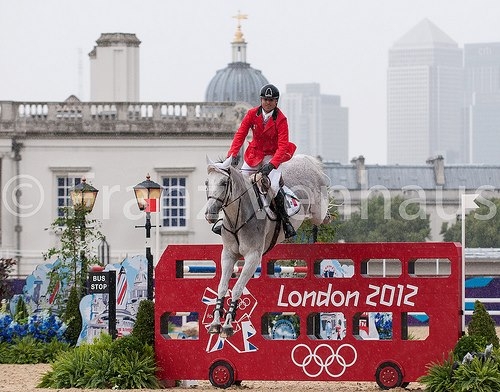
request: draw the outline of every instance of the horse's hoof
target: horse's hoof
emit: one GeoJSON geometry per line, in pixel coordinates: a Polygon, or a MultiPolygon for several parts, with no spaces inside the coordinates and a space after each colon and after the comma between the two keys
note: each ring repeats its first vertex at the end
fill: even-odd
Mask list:
{"type": "Polygon", "coordinates": [[[221,338],[229,338],[234,335],[234,331],[232,327],[224,327],[221,332],[220,334],[221,338]]]}
{"type": "Polygon", "coordinates": [[[221,332],[222,326],[220,324],[216,324],[214,325],[210,325],[208,331],[209,334],[220,334],[221,332]]]}

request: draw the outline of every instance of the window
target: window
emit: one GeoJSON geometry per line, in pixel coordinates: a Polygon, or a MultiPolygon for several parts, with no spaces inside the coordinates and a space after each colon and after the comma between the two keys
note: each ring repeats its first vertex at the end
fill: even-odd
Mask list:
{"type": "Polygon", "coordinates": [[[162,213],[163,227],[170,228],[183,228],[187,227],[187,204],[186,177],[173,177],[163,177],[162,181],[164,189],[163,194],[162,213]]]}
{"type": "Polygon", "coordinates": [[[67,207],[72,205],[71,200],[70,194],[70,190],[76,185],[80,184],[82,177],[80,176],[76,177],[70,176],[64,175],[66,176],[57,176],[57,212],[59,217],[62,217],[64,214],[63,208],[67,207]]]}

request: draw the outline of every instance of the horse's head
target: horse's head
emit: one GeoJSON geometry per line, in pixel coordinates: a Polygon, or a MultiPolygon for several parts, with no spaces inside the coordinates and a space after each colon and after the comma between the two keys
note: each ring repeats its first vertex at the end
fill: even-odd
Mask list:
{"type": "Polygon", "coordinates": [[[206,185],[207,199],[207,207],[205,213],[206,220],[210,223],[215,223],[219,218],[219,212],[228,200],[230,188],[230,160],[225,162],[219,163],[209,161],[207,157],[208,166],[207,167],[208,176],[205,185],[206,185]]]}

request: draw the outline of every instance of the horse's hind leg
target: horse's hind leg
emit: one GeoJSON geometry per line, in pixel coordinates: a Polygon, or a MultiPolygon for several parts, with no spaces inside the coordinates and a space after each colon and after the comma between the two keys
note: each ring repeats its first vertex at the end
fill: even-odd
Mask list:
{"type": "Polygon", "coordinates": [[[221,333],[222,325],[220,320],[223,315],[224,311],[223,306],[225,297],[229,287],[229,281],[231,276],[233,272],[234,265],[239,257],[233,253],[223,249],[221,256],[221,260],[222,270],[221,279],[219,283],[216,304],[213,314],[213,320],[208,328],[208,332],[212,334],[216,334],[221,333]]]}

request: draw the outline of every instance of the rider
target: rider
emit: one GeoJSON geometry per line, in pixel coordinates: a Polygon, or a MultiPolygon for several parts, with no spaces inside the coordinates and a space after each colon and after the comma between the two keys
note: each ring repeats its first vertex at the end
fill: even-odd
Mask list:
{"type": "Polygon", "coordinates": [[[285,234],[285,239],[297,235],[289,220],[285,207],[285,194],[279,183],[281,178],[281,164],[291,159],[296,149],[296,145],[289,141],[289,135],[287,118],[277,106],[280,93],[278,88],[272,84],[266,84],[260,90],[261,105],[248,110],[235,134],[227,156],[232,158],[231,164],[236,167],[239,162],[239,152],[250,130],[252,130],[252,138],[244,154],[244,162],[241,168],[242,173],[250,175],[259,171],[268,177],[271,183],[271,190],[275,200],[277,211],[281,218],[285,234]]]}

